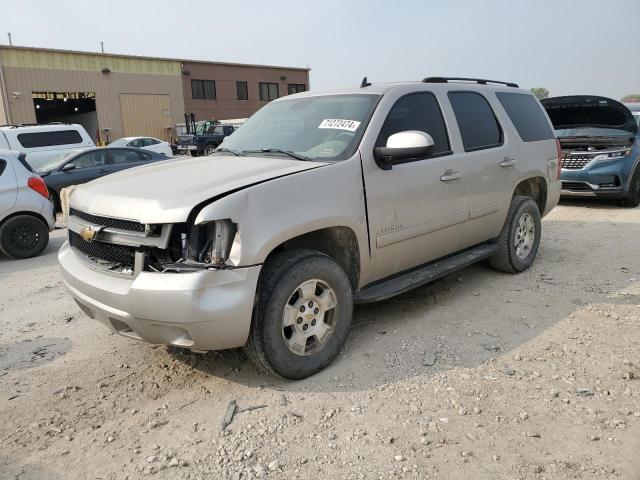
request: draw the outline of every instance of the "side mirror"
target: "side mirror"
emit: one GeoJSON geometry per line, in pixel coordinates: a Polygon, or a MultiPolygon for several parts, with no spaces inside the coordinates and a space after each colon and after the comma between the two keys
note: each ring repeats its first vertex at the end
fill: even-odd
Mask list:
{"type": "Polygon", "coordinates": [[[390,170],[393,164],[403,160],[425,157],[429,154],[434,145],[434,140],[429,134],[421,131],[412,130],[397,133],[389,136],[385,147],[377,147],[374,151],[374,157],[378,165],[385,170],[390,170]]]}
{"type": "Polygon", "coordinates": [[[75,169],[76,168],[75,164],[69,163],[67,164],[65,164],[61,169],[61,171],[67,172],[75,169]]]}

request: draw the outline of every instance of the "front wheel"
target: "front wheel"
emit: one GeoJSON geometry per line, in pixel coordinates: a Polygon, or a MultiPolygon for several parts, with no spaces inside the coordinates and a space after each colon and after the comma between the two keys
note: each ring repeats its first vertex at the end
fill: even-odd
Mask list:
{"type": "Polygon", "coordinates": [[[536,202],[529,197],[521,196],[513,196],[506,220],[498,240],[498,252],[489,260],[492,267],[498,270],[510,273],[519,273],[529,268],[537,255],[541,234],[541,216],[536,202]]]}
{"type": "Polygon", "coordinates": [[[637,167],[632,177],[629,191],[626,197],[620,200],[620,205],[624,207],[630,208],[634,208],[640,205],[640,167],[637,167]]]}
{"type": "Polygon", "coordinates": [[[291,379],[301,379],[317,373],[331,363],[338,354],[346,339],[351,324],[353,301],[351,284],[342,268],[328,256],[310,250],[297,250],[277,254],[264,265],[249,336],[245,349],[248,356],[263,370],[291,379]]]}
{"type": "Polygon", "coordinates": [[[0,228],[0,250],[6,255],[15,259],[23,259],[33,257],[41,253],[47,245],[49,240],[49,233],[47,225],[38,218],[28,215],[18,215],[7,220],[0,228]]]}

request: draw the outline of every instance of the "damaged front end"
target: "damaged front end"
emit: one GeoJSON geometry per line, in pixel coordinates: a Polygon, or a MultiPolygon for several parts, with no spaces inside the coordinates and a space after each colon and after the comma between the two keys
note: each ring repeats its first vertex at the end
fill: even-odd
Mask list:
{"type": "Polygon", "coordinates": [[[236,267],[240,264],[241,246],[241,239],[237,225],[227,218],[196,225],[180,224],[175,226],[167,249],[163,251],[148,251],[148,267],[154,271],[178,273],[188,271],[195,271],[205,269],[219,269],[236,267]]]}
{"type": "Polygon", "coordinates": [[[217,269],[233,268],[240,265],[241,240],[237,225],[228,219],[218,220],[195,225],[186,223],[164,224],[144,224],[129,220],[95,216],[72,208],[68,220],[69,243],[76,253],[93,267],[111,273],[129,276],[135,276],[141,272],[178,273],[217,269]]]}

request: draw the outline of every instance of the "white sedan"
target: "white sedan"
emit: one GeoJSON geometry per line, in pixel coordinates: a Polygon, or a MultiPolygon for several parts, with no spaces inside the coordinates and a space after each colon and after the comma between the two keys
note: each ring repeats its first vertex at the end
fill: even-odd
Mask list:
{"type": "Polygon", "coordinates": [[[169,156],[173,156],[173,152],[169,143],[152,137],[126,137],[115,140],[108,145],[110,146],[121,146],[141,148],[169,156]]]}

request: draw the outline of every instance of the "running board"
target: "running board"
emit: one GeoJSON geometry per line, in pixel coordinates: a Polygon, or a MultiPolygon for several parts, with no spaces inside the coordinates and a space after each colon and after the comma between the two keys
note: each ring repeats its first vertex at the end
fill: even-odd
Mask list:
{"type": "Polygon", "coordinates": [[[490,257],[497,252],[498,246],[493,243],[478,246],[455,255],[417,268],[391,278],[377,282],[354,292],[354,303],[371,303],[387,299],[438,279],[451,273],[490,257]]]}

